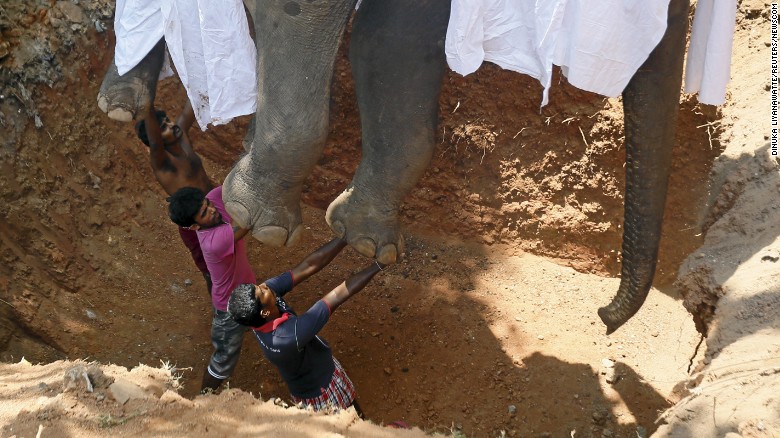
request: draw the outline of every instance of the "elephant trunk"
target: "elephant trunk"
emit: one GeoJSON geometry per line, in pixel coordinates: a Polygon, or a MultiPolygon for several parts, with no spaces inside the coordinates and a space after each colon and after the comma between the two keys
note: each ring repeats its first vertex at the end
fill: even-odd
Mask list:
{"type": "Polygon", "coordinates": [[[650,290],[655,272],[670,165],[671,146],[648,150],[639,146],[627,151],[626,174],[625,219],[622,252],[621,282],[617,293],[610,304],[598,310],[598,314],[607,327],[607,334],[610,334],[631,318],[642,306],[650,290]]]}
{"type": "Polygon", "coordinates": [[[622,248],[621,282],[617,293],[610,304],[598,310],[598,314],[607,327],[607,334],[611,334],[635,314],[644,303],[653,281],[659,245],[678,112],[689,1],[685,0],[673,0],[670,4],[667,30],[663,38],[634,76],[623,93],[624,103],[626,147],[626,183],[624,232],[622,248]]]}

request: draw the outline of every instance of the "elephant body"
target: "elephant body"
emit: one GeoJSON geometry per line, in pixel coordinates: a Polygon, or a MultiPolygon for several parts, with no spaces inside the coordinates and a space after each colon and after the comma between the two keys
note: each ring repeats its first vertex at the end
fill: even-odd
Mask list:
{"type": "MultiPolygon", "coordinates": [[[[329,205],[325,217],[332,230],[362,254],[388,264],[396,261],[403,255],[403,239],[397,215],[402,201],[424,173],[433,152],[440,87],[446,68],[444,45],[451,3],[439,0],[392,1],[363,0],[354,15],[349,51],[361,121],[363,155],[351,184],[329,205]]],[[[323,0],[306,2],[263,0],[250,9],[254,22],[257,57],[257,110],[245,144],[248,153],[238,161],[224,182],[224,197],[228,211],[239,225],[252,228],[253,236],[269,245],[293,245],[301,231],[300,197],[304,182],[322,153],[328,131],[330,87],[337,50],[355,2],[323,0]]],[[[662,39],[623,91],[626,141],[626,195],[621,285],[613,302],[598,311],[610,334],[630,318],[641,306],[651,286],[655,270],[680,93],[689,1],[672,0],[668,8],[668,27],[662,39]]]]}

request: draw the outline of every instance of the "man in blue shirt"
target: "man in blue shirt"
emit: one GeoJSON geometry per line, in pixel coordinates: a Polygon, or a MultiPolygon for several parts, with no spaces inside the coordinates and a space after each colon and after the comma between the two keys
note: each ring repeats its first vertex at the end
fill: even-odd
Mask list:
{"type": "Polygon", "coordinates": [[[300,283],[327,266],[346,245],[344,240],[337,237],[309,255],[293,269],[257,285],[243,284],[234,289],[228,304],[228,312],[236,322],[253,327],[254,333],[265,357],[277,366],[291,393],[295,402],[310,406],[317,410],[331,408],[344,409],[352,405],[362,419],[363,414],[355,398],[354,386],[333,354],[329,346],[318,334],[338,307],[364,288],[368,283],[384,266],[375,261],[369,266],[354,274],[314,304],[310,309],[300,316],[296,315],[283,299],[284,295],[300,283]]]}

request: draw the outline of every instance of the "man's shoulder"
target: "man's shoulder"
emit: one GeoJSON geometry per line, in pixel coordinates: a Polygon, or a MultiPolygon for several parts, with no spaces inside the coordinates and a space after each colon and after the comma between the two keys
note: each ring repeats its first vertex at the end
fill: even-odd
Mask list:
{"type": "Polygon", "coordinates": [[[233,242],[233,232],[231,226],[228,224],[224,223],[205,229],[201,229],[197,231],[198,238],[202,249],[204,252],[210,252],[211,248],[222,245],[227,241],[233,242]]]}
{"type": "Polygon", "coordinates": [[[210,191],[206,194],[206,198],[214,202],[218,201],[222,202],[222,185],[220,185],[215,187],[210,191]]]}
{"type": "Polygon", "coordinates": [[[221,237],[225,234],[225,229],[230,229],[230,238],[232,241],[232,228],[230,224],[226,223],[222,223],[208,228],[197,230],[198,235],[201,240],[206,239],[212,240],[221,237]]]}
{"type": "Polygon", "coordinates": [[[206,195],[206,199],[212,202],[217,210],[222,214],[224,219],[228,222],[232,222],[231,218],[230,218],[225,209],[222,193],[222,185],[221,185],[214,188],[206,195]]]}
{"type": "Polygon", "coordinates": [[[282,352],[292,348],[297,349],[295,338],[295,320],[292,314],[288,320],[280,324],[274,329],[272,331],[265,333],[258,333],[266,340],[272,343],[273,347],[282,352]]]}

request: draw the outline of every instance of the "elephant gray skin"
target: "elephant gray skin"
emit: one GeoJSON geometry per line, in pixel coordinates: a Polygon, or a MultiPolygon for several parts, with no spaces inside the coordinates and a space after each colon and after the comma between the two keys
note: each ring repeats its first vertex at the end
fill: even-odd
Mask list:
{"type": "MultiPolygon", "coordinates": [[[[350,45],[350,58],[361,119],[363,158],[350,184],[329,206],[325,215],[330,228],[363,255],[376,258],[383,263],[393,263],[403,255],[403,240],[398,221],[399,206],[426,169],[433,151],[439,91],[445,70],[444,41],[451,4],[443,0],[363,0],[354,17],[350,45]]],[[[256,33],[258,89],[257,112],[245,143],[248,150],[224,181],[223,194],[228,211],[241,227],[253,227],[252,235],[264,243],[277,246],[294,244],[301,230],[300,197],[304,181],[320,157],[328,133],[330,86],[338,45],[355,2],[328,0],[257,0],[252,14],[256,33]]],[[[671,0],[666,34],[623,91],[626,141],[626,191],[621,283],[613,302],[597,311],[610,334],[640,310],[652,284],[658,250],[679,102],[689,0],[671,0]]]]}

